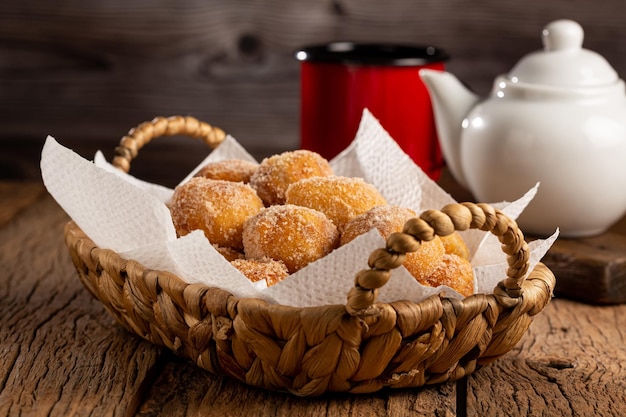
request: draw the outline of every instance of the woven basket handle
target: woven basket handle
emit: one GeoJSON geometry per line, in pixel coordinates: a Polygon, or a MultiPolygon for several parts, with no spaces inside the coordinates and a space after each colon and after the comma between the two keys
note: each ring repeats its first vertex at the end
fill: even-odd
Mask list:
{"type": "Polygon", "coordinates": [[[225,139],[226,135],[222,129],[212,126],[193,117],[189,116],[174,116],[170,117],[158,117],[150,121],[144,122],[130,130],[127,135],[122,138],[119,144],[115,149],[115,155],[112,164],[118,168],[125,172],[129,172],[131,161],[138,155],[138,151],[145,145],[155,138],[163,136],[169,136],[182,135],[191,137],[201,139],[212,149],[216,147],[225,139]]]}
{"type": "Polygon", "coordinates": [[[507,277],[499,284],[510,298],[521,297],[523,283],[529,268],[529,249],[522,233],[514,220],[487,204],[458,203],[448,205],[439,210],[428,210],[406,222],[402,232],[391,234],[386,242],[386,247],[373,251],[368,260],[369,269],[362,270],[355,276],[355,286],[349,291],[346,309],[351,314],[363,314],[376,300],[378,289],[385,285],[391,276],[391,270],[403,264],[406,253],[418,250],[422,241],[431,241],[436,235],[443,236],[451,234],[456,230],[478,229],[488,231],[497,236],[502,245],[503,252],[507,254],[508,266],[507,277]]]}

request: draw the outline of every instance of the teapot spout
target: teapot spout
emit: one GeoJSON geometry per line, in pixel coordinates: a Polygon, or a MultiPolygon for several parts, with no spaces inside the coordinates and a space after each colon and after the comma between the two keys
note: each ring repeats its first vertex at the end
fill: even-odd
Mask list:
{"type": "Polygon", "coordinates": [[[468,188],[461,161],[461,136],[463,120],[469,112],[480,99],[479,97],[464,86],[455,76],[448,72],[426,69],[421,69],[419,74],[430,94],[435,118],[435,124],[443,155],[452,174],[461,185],[468,188]]]}

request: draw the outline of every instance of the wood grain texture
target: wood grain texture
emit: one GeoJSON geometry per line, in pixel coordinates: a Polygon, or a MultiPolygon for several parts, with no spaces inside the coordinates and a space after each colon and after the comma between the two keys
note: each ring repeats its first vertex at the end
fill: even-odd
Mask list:
{"type": "Polygon", "coordinates": [[[161,375],[155,382],[137,413],[137,417],[159,416],[186,417],[203,415],[212,416],[232,416],[278,417],[337,416],[356,415],[364,417],[376,417],[380,416],[399,417],[419,416],[450,417],[456,415],[455,384],[451,383],[414,390],[386,391],[365,395],[349,395],[329,394],[316,398],[301,398],[286,394],[270,392],[249,387],[235,381],[211,375],[187,362],[173,360],[167,363],[161,375]]]}
{"type": "Polygon", "coordinates": [[[596,307],[565,300],[554,300],[536,319],[516,348],[503,358],[469,377],[467,411],[467,416],[618,416],[626,414],[626,314],[626,306],[606,307],[596,307]]]}
{"type": "Polygon", "coordinates": [[[561,279],[557,282],[555,294],[591,303],[606,304],[626,303],[626,235],[608,232],[597,236],[579,239],[559,239],[546,255],[545,262],[561,279]]]}
{"type": "MultiPolygon", "coordinates": [[[[451,53],[448,69],[481,94],[487,93],[495,76],[508,71],[523,55],[541,48],[540,33],[545,24],[560,17],[578,20],[586,30],[585,46],[602,54],[622,75],[626,70],[626,34],[618,0],[602,3],[529,0],[525,2],[438,0],[407,1],[345,0],[306,1],[302,0],[222,0],[177,2],[173,0],[85,1],[5,0],[0,5],[0,148],[0,166],[4,166],[4,175],[37,177],[36,163],[45,135],[50,134],[88,158],[94,146],[108,153],[130,127],[159,115],[189,114],[226,129],[258,157],[299,146],[299,67],[292,54],[301,45],[340,40],[436,44],[451,53]]],[[[185,157],[167,158],[168,149],[165,144],[156,146],[163,158],[146,167],[146,175],[174,168],[185,157]]],[[[193,145],[189,145],[188,155],[195,155],[193,145]]]]}
{"type": "Polygon", "coordinates": [[[31,182],[27,182],[17,185],[14,183],[0,180],[0,202],[2,202],[0,210],[0,227],[4,226],[19,214],[23,210],[30,206],[41,197],[47,193],[42,184],[31,182]]]}
{"type": "Polygon", "coordinates": [[[49,197],[29,207],[0,230],[0,263],[3,267],[0,291],[0,404],[0,416],[73,416],[94,415],[123,416],[137,406],[143,390],[143,384],[156,363],[160,350],[129,335],[118,327],[95,300],[87,293],[79,282],[63,243],[63,225],[68,218],[49,197]]]}

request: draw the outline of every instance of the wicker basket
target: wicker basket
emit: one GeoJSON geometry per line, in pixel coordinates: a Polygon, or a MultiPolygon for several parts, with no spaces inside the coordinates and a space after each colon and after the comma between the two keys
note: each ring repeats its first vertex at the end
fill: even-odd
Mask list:
{"type": "MultiPolygon", "coordinates": [[[[238,298],[223,290],[198,284],[188,284],[172,273],[147,269],[136,261],[123,259],[113,251],[99,248],[71,221],[65,228],[65,239],[80,278],[86,287],[122,326],[152,343],[166,347],[214,374],[227,376],[253,386],[305,396],[316,396],[328,392],[368,393],[387,388],[415,387],[459,379],[504,354],[514,347],[529,326],[532,320],[550,301],[555,284],[554,274],[541,263],[528,274],[529,250],[522,233],[512,219],[485,204],[462,203],[449,205],[440,210],[429,210],[406,223],[403,232],[391,235],[383,248],[374,251],[368,261],[371,268],[356,275],[354,287],[348,292],[346,304],[301,308],[270,304],[262,300],[238,298]],[[417,250],[421,241],[475,227],[498,236],[510,268],[492,294],[477,294],[461,300],[435,296],[418,303],[400,300],[389,303],[376,303],[377,292],[390,278],[390,270],[401,265],[405,252],[417,250]]],[[[178,117],[158,118],[140,125],[122,139],[113,163],[126,172],[140,148],[154,138],[165,135],[183,135],[201,138],[213,148],[225,138],[224,132],[194,118],[178,117]]]]}

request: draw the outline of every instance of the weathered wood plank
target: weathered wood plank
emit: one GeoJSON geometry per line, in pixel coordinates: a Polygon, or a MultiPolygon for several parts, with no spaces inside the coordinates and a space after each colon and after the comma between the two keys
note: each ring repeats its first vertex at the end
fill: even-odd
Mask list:
{"type": "Polygon", "coordinates": [[[34,203],[46,193],[45,189],[42,184],[31,182],[12,182],[0,180],[0,228],[10,221],[14,218],[22,211],[34,203]]]}
{"type": "MultiPolygon", "coordinates": [[[[228,0],[174,2],[170,0],[98,1],[65,1],[61,4],[38,0],[7,0],[0,3],[0,115],[0,142],[12,145],[11,156],[0,155],[0,163],[12,163],[18,155],[36,167],[37,155],[32,152],[32,143],[41,144],[48,133],[65,143],[72,143],[80,153],[96,144],[107,152],[130,127],[159,115],[190,114],[224,128],[255,154],[269,154],[299,146],[299,68],[291,53],[301,45],[336,40],[407,42],[439,45],[450,52],[449,69],[480,93],[487,94],[496,75],[508,71],[524,54],[540,48],[540,29],[551,20],[564,17],[578,20],[586,30],[585,46],[604,55],[620,74],[626,72],[625,35],[619,0],[613,0],[599,8],[594,2],[550,2],[531,0],[523,3],[482,1],[468,3],[457,0],[391,2],[344,0],[313,2],[301,0],[228,0]]],[[[22,175],[36,175],[37,170],[18,163],[22,175]]],[[[153,164],[162,170],[171,164],[153,164]]]]}
{"type": "Polygon", "coordinates": [[[77,278],[63,242],[63,226],[68,218],[48,196],[25,210],[0,229],[0,263],[2,270],[0,293],[0,415],[45,416],[72,416],[95,415],[124,416],[138,405],[146,379],[157,362],[160,353],[159,349],[130,335],[115,324],[98,302],[89,295],[77,278]]]}
{"type": "Polygon", "coordinates": [[[626,303],[626,235],[608,232],[597,236],[578,239],[559,239],[546,255],[545,262],[554,272],[557,277],[557,285],[554,292],[558,295],[591,303],[604,304],[626,303]]]}
{"type": "Polygon", "coordinates": [[[423,416],[450,417],[456,415],[455,384],[450,383],[434,387],[428,387],[418,390],[385,391],[367,395],[327,394],[318,398],[301,398],[287,394],[271,392],[248,387],[240,383],[211,375],[189,363],[173,360],[166,365],[162,373],[148,393],[147,398],[138,411],[138,417],[165,415],[175,417],[188,417],[200,415],[235,416],[253,415],[257,417],[300,417],[317,416],[336,417],[350,415],[369,417],[389,416],[394,417],[423,416]]]}
{"type": "Polygon", "coordinates": [[[612,416],[626,415],[626,306],[598,307],[557,299],[538,315],[528,331],[515,349],[496,362],[468,377],[468,416],[612,416]]]}

